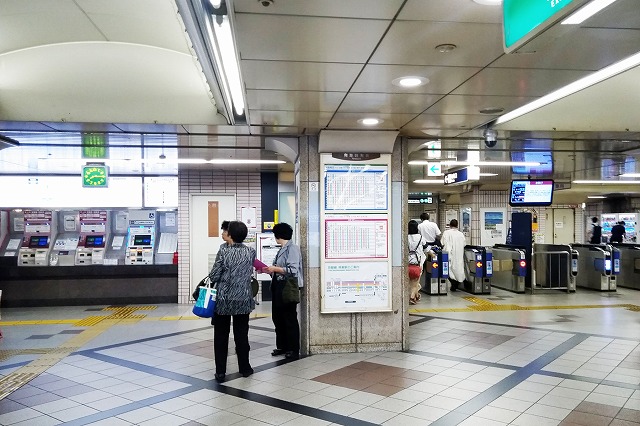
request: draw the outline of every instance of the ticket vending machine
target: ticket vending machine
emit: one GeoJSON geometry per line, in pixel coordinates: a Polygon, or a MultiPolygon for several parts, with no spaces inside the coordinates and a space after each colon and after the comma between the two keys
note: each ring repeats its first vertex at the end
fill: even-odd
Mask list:
{"type": "Polygon", "coordinates": [[[18,266],[49,266],[49,256],[52,248],[56,233],[56,222],[54,219],[54,212],[49,210],[24,210],[24,236],[22,246],[19,251],[18,266]]]}
{"type": "Polygon", "coordinates": [[[154,259],[154,264],[169,264],[173,263],[174,253],[177,253],[178,230],[177,221],[177,210],[157,210],[158,225],[157,229],[158,239],[154,259]]]}
{"type": "Polygon", "coordinates": [[[24,214],[22,210],[10,210],[12,211],[2,213],[7,213],[7,215],[2,217],[7,219],[7,234],[3,239],[0,246],[0,256],[2,256],[2,264],[10,266],[14,266],[18,264],[19,251],[22,245],[24,236],[24,214]]]}
{"type": "Polygon", "coordinates": [[[129,223],[126,241],[127,241],[125,259],[125,265],[149,265],[154,264],[154,254],[156,235],[156,210],[131,210],[129,213],[129,223]]]}
{"type": "Polygon", "coordinates": [[[108,238],[107,231],[108,231],[107,222],[108,214],[106,210],[86,210],[79,212],[80,226],[80,233],[78,247],[75,259],[75,265],[99,265],[104,263],[106,244],[108,238]]]}
{"type": "Polygon", "coordinates": [[[49,263],[52,266],[73,266],[79,239],[78,222],[78,211],[60,211],[58,214],[58,228],[59,232],[55,241],[49,263]]]}

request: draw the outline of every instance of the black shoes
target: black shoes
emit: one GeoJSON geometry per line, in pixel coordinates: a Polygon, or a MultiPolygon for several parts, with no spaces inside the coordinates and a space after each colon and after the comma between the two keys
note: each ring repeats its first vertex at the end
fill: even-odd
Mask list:
{"type": "Polygon", "coordinates": [[[286,352],[285,350],[276,348],[276,349],[273,350],[271,354],[273,356],[277,356],[281,355],[286,354],[286,352]]]}
{"type": "Polygon", "coordinates": [[[250,376],[254,373],[254,371],[251,367],[250,369],[245,371],[241,371],[240,373],[242,376],[242,377],[246,378],[250,376]]]}
{"type": "Polygon", "coordinates": [[[299,358],[299,353],[293,352],[294,351],[289,351],[285,353],[285,358],[291,360],[298,360],[299,358]]]}
{"type": "Polygon", "coordinates": [[[225,373],[215,373],[214,378],[215,376],[215,380],[219,383],[221,383],[225,381],[225,373]]]}

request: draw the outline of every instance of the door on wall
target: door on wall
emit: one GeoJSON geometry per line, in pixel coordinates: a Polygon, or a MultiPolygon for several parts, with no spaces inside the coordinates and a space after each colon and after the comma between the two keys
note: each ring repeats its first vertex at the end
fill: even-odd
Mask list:
{"type": "Polygon", "coordinates": [[[552,224],[553,234],[553,244],[572,244],[575,242],[574,209],[569,209],[560,208],[558,209],[553,209],[553,220],[552,224]]]}
{"type": "Polygon", "coordinates": [[[232,221],[237,219],[236,200],[235,195],[198,194],[190,196],[190,284],[192,291],[197,284],[210,270],[220,246],[223,242],[220,227],[224,220],[232,221]]]}

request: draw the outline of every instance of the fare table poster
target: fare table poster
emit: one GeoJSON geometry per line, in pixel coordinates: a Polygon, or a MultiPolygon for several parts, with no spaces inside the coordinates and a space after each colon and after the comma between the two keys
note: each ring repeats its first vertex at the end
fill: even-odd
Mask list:
{"type": "Polygon", "coordinates": [[[391,291],[390,226],[389,221],[391,213],[390,200],[390,154],[321,154],[321,245],[322,249],[321,264],[321,313],[391,312],[391,291]]]}

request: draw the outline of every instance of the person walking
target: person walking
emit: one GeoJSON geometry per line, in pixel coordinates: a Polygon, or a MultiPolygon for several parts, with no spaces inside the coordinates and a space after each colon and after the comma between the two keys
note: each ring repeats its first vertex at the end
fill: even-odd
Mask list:
{"type": "Polygon", "coordinates": [[[408,224],[408,269],[409,279],[410,297],[409,304],[416,304],[420,299],[420,279],[423,269],[425,254],[423,250],[423,239],[418,230],[418,222],[412,219],[408,224]]]}
{"type": "Polygon", "coordinates": [[[230,327],[232,320],[235,346],[240,374],[244,377],[248,377],[254,372],[249,361],[250,346],[248,341],[249,315],[255,306],[251,290],[251,279],[253,272],[253,263],[256,258],[256,252],[254,248],[242,244],[248,234],[248,230],[245,224],[239,221],[231,221],[228,226],[228,233],[231,243],[221,246],[210,274],[211,283],[217,283],[217,293],[215,311],[213,320],[214,334],[215,378],[218,382],[224,382],[226,373],[230,327]]]}
{"type": "Polygon", "coordinates": [[[620,220],[617,224],[612,227],[610,240],[611,242],[622,243],[626,233],[625,228],[625,222],[620,220]]]}
{"type": "MultiPolygon", "coordinates": [[[[431,222],[429,213],[423,212],[420,216],[421,222],[418,226],[418,230],[422,237],[423,250],[425,254],[423,261],[428,262],[429,254],[432,246],[436,246],[440,244],[441,232],[439,228],[435,222],[431,222]]],[[[422,275],[425,286],[431,277],[431,274],[427,264],[423,262],[422,269],[422,275]]]]}
{"type": "Polygon", "coordinates": [[[587,231],[587,238],[590,244],[600,244],[602,235],[602,227],[598,223],[598,218],[594,216],[591,220],[591,224],[587,231]]]}
{"type": "Polygon", "coordinates": [[[272,319],[275,327],[276,339],[276,347],[272,352],[272,357],[284,354],[286,359],[299,359],[300,347],[300,333],[297,310],[297,303],[284,303],[282,299],[284,285],[289,276],[297,277],[298,288],[303,288],[302,269],[302,258],[300,248],[291,242],[293,231],[292,227],[286,223],[278,223],[273,228],[273,233],[277,243],[281,246],[274,260],[273,265],[268,267],[267,271],[272,274],[271,290],[272,294],[272,319]]]}
{"type": "Polygon", "coordinates": [[[448,253],[449,259],[449,277],[452,292],[456,291],[461,284],[465,281],[464,258],[464,249],[466,242],[464,234],[458,230],[458,222],[456,219],[452,219],[449,225],[449,229],[445,230],[442,236],[443,250],[448,253]]]}

